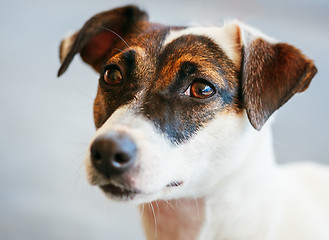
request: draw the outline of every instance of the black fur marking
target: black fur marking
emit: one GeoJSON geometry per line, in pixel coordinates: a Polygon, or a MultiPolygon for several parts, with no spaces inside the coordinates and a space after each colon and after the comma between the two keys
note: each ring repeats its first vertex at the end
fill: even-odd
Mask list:
{"type": "Polygon", "coordinates": [[[157,77],[152,84],[150,89],[145,97],[142,109],[142,113],[156,125],[161,131],[165,133],[172,142],[179,143],[189,140],[199,129],[210,121],[226,106],[235,102],[236,90],[232,83],[236,81],[237,74],[233,65],[220,48],[208,38],[202,36],[186,35],[175,40],[167,46],[159,56],[158,66],[156,73],[157,77]],[[184,92],[195,79],[204,79],[216,87],[217,94],[207,99],[198,99],[183,95],[184,92]],[[218,75],[218,79],[213,79],[206,74],[208,69],[213,69],[218,75]],[[178,67],[174,67],[179,62],[178,67]]]}
{"type": "Polygon", "coordinates": [[[131,48],[138,47],[145,52],[140,55],[136,51],[127,49],[122,53],[111,58],[107,61],[107,65],[114,64],[119,66],[124,78],[122,86],[108,86],[100,79],[99,91],[95,101],[95,119],[96,127],[100,127],[105,121],[118,108],[131,102],[140,91],[145,91],[143,99],[138,103],[140,107],[138,111],[154,123],[156,127],[168,137],[170,141],[176,144],[188,141],[197,131],[208,123],[220,112],[236,103],[236,86],[238,74],[233,64],[217,44],[205,36],[188,35],[177,38],[163,49],[162,44],[168,31],[168,27],[147,33],[132,36],[126,40],[131,48]],[[203,79],[215,87],[216,94],[206,99],[197,99],[183,94],[195,79],[203,79]]]}

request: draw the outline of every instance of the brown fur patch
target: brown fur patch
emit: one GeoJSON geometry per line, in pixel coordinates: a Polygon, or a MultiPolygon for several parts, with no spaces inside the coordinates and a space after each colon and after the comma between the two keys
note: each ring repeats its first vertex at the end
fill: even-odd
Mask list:
{"type": "Polygon", "coordinates": [[[106,28],[110,29],[124,37],[134,29],[136,24],[141,21],[145,21],[147,19],[147,15],[145,12],[134,6],[125,6],[127,7],[118,8],[97,14],[87,21],[80,31],[78,32],[75,40],[70,50],[64,59],[58,72],[58,76],[64,73],[76,54],[81,52],[84,60],[93,67],[96,71],[100,71],[100,64],[105,60],[104,58],[111,46],[122,40],[117,36],[111,32],[106,32],[106,28]],[[97,45],[92,44],[88,45],[90,43],[96,43],[97,45]],[[106,42],[101,41],[106,39],[106,42]],[[101,47],[98,50],[97,47],[101,47]]]}
{"type": "Polygon", "coordinates": [[[249,46],[245,46],[242,86],[244,104],[250,121],[255,128],[259,130],[274,111],[280,107],[292,97],[295,93],[304,91],[308,86],[312,78],[316,74],[317,70],[312,61],[308,59],[296,48],[288,44],[283,43],[275,44],[271,44],[260,38],[253,41],[249,46]]]}
{"type": "Polygon", "coordinates": [[[105,31],[99,33],[91,39],[81,51],[80,53],[81,57],[85,62],[89,64],[98,72],[100,72],[101,68],[101,66],[106,58],[107,55],[110,51],[117,40],[115,34],[111,32],[105,30],[105,31]]]}

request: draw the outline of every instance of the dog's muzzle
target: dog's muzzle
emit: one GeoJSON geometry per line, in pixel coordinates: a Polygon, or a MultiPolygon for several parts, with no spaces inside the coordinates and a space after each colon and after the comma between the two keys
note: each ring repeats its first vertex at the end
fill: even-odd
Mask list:
{"type": "MultiPolygon", "coordinates": [[[[169,151],[172,150],[164,138],[156,132],[152,135],[153,131],[152,126],[140,121],[139,126],[144,127],[143,131],[138,130],[124,126],[116,126],[116,125],[99,130],[91,143],[86,160],[86,167],[88,180],[92,185],[97,186],[112,200],[125,201],[133,201],[137,203],[152,201],[156,199],[178,191],[178,187],[183,185],[184,180],[179,177],[172,176],[163,171],[169,151]],[[149,133],[146,137],[143,133],[149,133]]],[[[174,167],[174,162],[170,167],[174,167]]]]}
{"type": "Polygon", "coordinates": [[[95,169],[102,175],[107,178],[120,175],[129,170],[133,165],[136,159],[136,155],[137,149],[136,144],[126,135],[116,132],[112,132],[112,133],[102,136],[97,137],[92,144],[90,150],[91,161],[95,169]]]}

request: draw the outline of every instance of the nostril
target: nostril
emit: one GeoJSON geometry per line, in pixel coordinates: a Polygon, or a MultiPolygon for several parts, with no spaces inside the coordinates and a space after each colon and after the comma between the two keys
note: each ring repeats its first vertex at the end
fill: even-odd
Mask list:
{"type": "Polygon", "coordinates": [[[94,167],[102,174],[107,177],[109,177],[112,175],[120,174],[129,169],[133,164],[136,158],[136,144],[126,135],[115,133],[110,134],[96,138],[92,144],[90,150],[90,155],[91,161],[94,167]]]}
{"type": "Polygon", "coordinates": [[[125,166],[130,164],[131,157],[128,154],[121,152],[114,154],[112,161],[110,161],[111,165],[115,168],[120,169],[124,168],[125,166]]]}
{"type": "Polygon", "coordinates": [[[116,155],[115,153],[114,160],[114,161],[121,164],[125,164],[125,163],[129,162],[130,158],[131,157],[124,153],[117,153],[116,155]]]}
{"type": "Polygon", "coordinates": [[[99,151],[92,148],[91,149],[91,155],[92,159],[96,161],[96,162],[100,162],[102,157],[99,151]]]}

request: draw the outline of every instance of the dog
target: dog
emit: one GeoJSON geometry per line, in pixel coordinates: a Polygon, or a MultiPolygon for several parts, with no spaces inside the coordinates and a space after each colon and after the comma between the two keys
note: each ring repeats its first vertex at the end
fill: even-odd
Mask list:
{"type": "Polygon", "coordinates": [[[275,163],[269,117],[294,95],[307,89],[317,70],[313,62],[294,46],[280,42],[239,21],[231,21],[219,26],[207,27],[166,26],[149,22],[147,14],[136,6],[131,5],[100,13],[89,19],[80,30],[63,40],[60,47],[61,66],[58,72],[58,77],[64,73],[76,54],[80,53],[81,58],[100,74],[98,91],[94,104],[94,119],[97,130],[90,144],[85,162],[88,181],[99,188],[111,199],[139,205],[147,239],[212,240],[226,239],[235,240],[278,240],[304,239],[329,240],[329,171],[327,167],[309,163],[302,163],[279,166],[275,163]]]}

